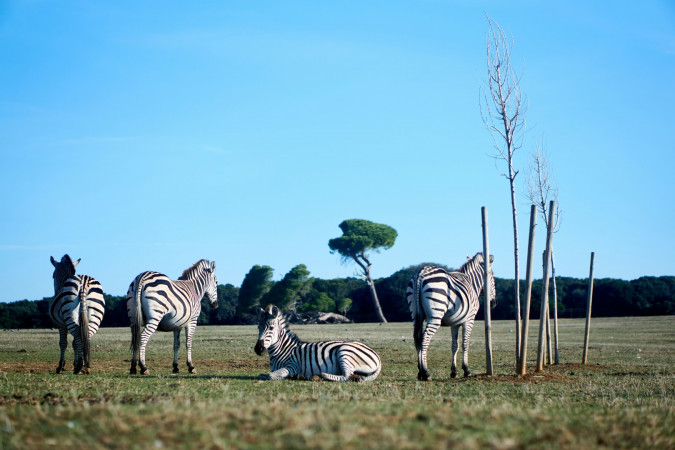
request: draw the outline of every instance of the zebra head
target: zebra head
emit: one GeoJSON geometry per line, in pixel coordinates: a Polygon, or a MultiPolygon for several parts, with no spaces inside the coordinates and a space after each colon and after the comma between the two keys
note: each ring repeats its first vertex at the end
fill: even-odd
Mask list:
{"type": "Polygon", "coordinates": [[[492,265],[494,261],[494,256],[490,254],[490,268],[488,276],[489,276],[489,289],[490,309],[496,308],[497,303],[496,293],[495,280],[492,265]]]}
{"type": "Polygon", "coordinates": [[[204,271],[206,275],[206,284],[205,293],[209,300],[211,308],[218,308],[217,283],[217,279],[215,273],[215,268],[216,266],[215,261],[210,262],[206,261],[205,263],[204,271]]]}
{"type": "Polygon", "coordinates": [[[49,257],[54,268],[53,276],[55,293],[56,295],[61,289],[66,280],[75,274],[75,268],[81,260],[81,258],[73,262],[68,254],[65,254],[59,263],[51,256],[49,257]]]}
{"type": "Polygon", "coordinates": [[[259,310],[260,317],[258,325],[259,330],[258,339],[254,349],[257,355],[261,355],[268,349],[278,341],[281,335],[281,330],[285,327],[283,317],[278,307],[271,304],[269,304],[264,311],[261,307],[259,310]]]}

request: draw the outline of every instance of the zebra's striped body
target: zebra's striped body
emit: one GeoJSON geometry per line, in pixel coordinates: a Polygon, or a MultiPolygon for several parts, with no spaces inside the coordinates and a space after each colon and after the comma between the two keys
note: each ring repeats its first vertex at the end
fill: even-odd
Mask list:
{"type": "Polygon", "coordinates": [[[86,374],[90,374],[90,339],[97,332],[105,311],[105,304],[102,287],[98,281],[88,275],[75,275],[75,268],[81,260],[73,261],[66,253],[58,263],[52,256],[50,259],[55,269],[53,274],[55,294],[49,304],[49,316],[59,331],[60,360],[55,373],[61,373],[65,365],[65,353],[67,346],[67,337],[69,332],[73,336],[74,364],[75,375],[81,371],[86,374]]]}
{"type": "Polygon", "coordinates": [[[218,305],[217,292],[217,280],[215,274],[215,262],[200,260],[190,268],[184,271],[181,277],[175,281],[160,273],[151,271],[144,272],[138,275],[131,284],[127,293],[127,310],[131,325],[132,342],[131,347],[133,352],[130,373],[135,374],[138,359],[142,375],[148,371],[145,362],[145,351],[148,340],[156,330],[174,332],[174,351],[173,372],[178,374],[178,353],[180,346],[180,334],[182,329],[186,328],[187,364],[190,374],[195,372],[191,356],[192,340],[201,308],[201,300],[206,294],[212,307],[216,309],[218,305]]]}
{"type": "Polygon", "coordinates": [[[258,379],[279,380],[291,377],[310,379],[316,376],[329,381],[372,381],[379,375],[381,368],[381,361],[379,355],[371,348],[360,342],[336,341],[328,341],[309,343],[301,341],[297,336],[290,331],[284,317],[276,306],[268,305],[266,309],[261,311],[261,318],[259,324],[259,335],[255,350],[258,355],[262,355],[266,349],[269,353],[271,373],[259,375],[258,379]]]}
{"type": "MultiPolygon", "coordinates": [[[[462,367],[465,376],[469,376],[468,359],[469,342],[474,320],[479,308],[480,302],[479,296],[484,286],[484,268],[483,253],[478,253],[456,271],[449,272],[442,268],[433,266],[424,266],[413,276],[406,290],[406,296],[414,324],[414,339],[418,357],[418,380],[431,380],[427,365],[427,352],[431,339],[440,326],[450,326],[452,337],[452,356],[451,377],[456,377],[456,357],[458,349],[458,338],[459,326],[463,327],[463,339],[462,343],[463,357],[462,367]],[[426,326],[422,327],[425,320],[426,326]]],[[[490,267],[490,302],[492,308],[496,303],[496,294],[492,269],[490,267]]],[[[490,255],[490,264],[494,260],[490,255]]]]}

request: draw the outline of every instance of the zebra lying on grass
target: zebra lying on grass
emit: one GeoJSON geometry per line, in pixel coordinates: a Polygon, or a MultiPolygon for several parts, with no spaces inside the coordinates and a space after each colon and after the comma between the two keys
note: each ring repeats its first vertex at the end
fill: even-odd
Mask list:
{"type": "Polygon", "coordinates": [[[175,281],[160,273],[150,271],[139,274],[131,284],[127,293],[127,310],[131,325],[132,341],[131,345],[132,355],[130,374],[136,374],[136,365],[138,359],[142,375],[148,371],[145,362],[145,350],[149,339],[155,331],[174,331],[174,350],[173,373],[178,373],[178,353],[180,346],[180,334],[182,329],[186,328],[187,364],[190,373],[194,373],[195,369],[192,363],[191,353],[193,336],[201,309],[201,301],[205,294],[210,302],[211,307],[218,308],[217,281],[215,274],[215,263],[203,259],[184,271],[180,278],[175,281]]]}
{"type": "MultiPolygon", "coordinates": [[[[450,326],[452,337],[452,356],[451,377],[457,377],[456,360],[458,348],[458,336],[459,326],[463,324],[463,339],[462,343],[463,357],[462,367],[465,377],[469,376],[468,359],[469,340],[475,318],[480,304],[479,297],[484,285],[484,262],[482,253],[478,253],[456,271],[449,272],[442,268],[433,266],[424,266],[413,276],[407,287],[406,296],[414,324],[414,339],[418,357],[418,379],[424,381],[431,380],[427,365],[427,352],[431,339],[440,326],[450,326]],[[423,323],[426,319],[426,325],[423,330],[423,323]]],[[[496,306],[496,292],[493,272],[490,265],[489,278],[490,288],[489,292],[491,307],[496,306]]],[[[494,259],[491,254],[490,264],[494,259]]]]}
{"type": "Polygon", "coordinates": [[[295,334],[291,332],[285,319],[279,309],[273,305],[268,305],[265,310],[260,309],[259,336],[254,351],[261,356],[265,350],[269,351],[271,374],[260,374],[258,378],[266,380],[279,380],[291,377],[310,379],[316,376],[329,381],[370,381],[375,379],[381,371],[381,361],[379,355],[372,349],[364,344],[358,342],[338,341],[328,341],[308,343],[300,340],[295,334]]]}
{"type": "Polygon", "coordinates": [[[90,374],[90,340],[97,331],[102,320],[105,310],[105,304],[102,287],[98,281],[88,275],[75,275],[75,268],[79,263],[81,259],[73,261],[67,253],[59,262],[50,257],[54,270],[53,274],[55,295],[49,302],[49,316],[59,330],[60,359],[55,373],[61,373],[65,365],[65,353],[67,346],[67,336],[69,332],[73,337],[72,345],[75,354],[74,363],[74,373],[90,374]]]}

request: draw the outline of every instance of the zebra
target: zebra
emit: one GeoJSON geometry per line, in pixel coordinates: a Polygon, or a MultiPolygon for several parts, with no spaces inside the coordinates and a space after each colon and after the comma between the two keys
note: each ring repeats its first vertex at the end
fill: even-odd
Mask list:
{"type": "MultiPolygon", "coordinates": [[[[479,252],[456,271],[449,272],[442,268],[434,266],[424,266],[413,276],[406,289],[406,296],[414,324],[414,341],[418,356],[418,380],[426,381],[431,379],[427,366],[427,352],[431,339],[440,326],[450,326],[452,337],[452,356],[451,377],[455,378],[457,374],[456,359],[458,348],[458,334],[460,325],[464,326],[462,346],[463,358],[462,366],[465,378],[471,374],[468,365],[468,354],[470,335],[480,303],[479,297],[484,285],[484,262],[483,253],[479,252]],[[426,325],[423,330],[423,323],[426,319],[426,325]]],[[[490,265],[489,280],[489,293],[491,308],[496,305],[496,295],[494,275],[490,265]]],[[[490,254],[490,264],[495,258],[490,254]]]]}
{"type": "Polygon", "coordinates": [[[74,374],[83,373],[90,374],[90,340],[97,331],[102,320],[105,310],[105,302],[101,285],[95,278],[85,275],[75,275],[75,267],[80,263],[81,258],[74,261],[66,253],[58,263],[51,255],[50,260],[54,268],[53,276],[54,282],[54,296],[49,303],[49,316],[59,331],[60,358],[56,373],[62,373],[65,365],[65,353],[67,346],[68,332],[73,336],[72,346],[75,354],[74,363],[74,374]]]}
{"type": "Polygon", "coordinates": [[[260,308],[259,332],[254,351],[260,356],[268,349],[270,360],[271,373],[258,375],[258,379],[267,380],[279,380],[288,378],[311,379],[315,377],[329,381],[373,381],[381,372],[381,361],[379,355],[371,348],[360,342],[340,341],[304,342],[291,332],[285,319],[278,307],[271,304],[264,309],[260,308]]]}
{"type": "Polygon", "coordinates": [[[178,353],[180,346],[180,335],[182,328],[186,329],[187,364],[190,373],[195,373],[191,355],[193,336],[201,310],[201,300],[206,295],[212,308],[218,308],[217,283],[215,272],[216,263],[203,259],[184,271],[177,281],[173,281],[163,274],[152,271],[143,272],[134,279],[127,292],[127,310],[131,325],[131,346],[132,356],[130,374],[137,374],[136,366],[138,359],[142,375],[148,371],[145,361],[145,350],[149,339],[155,331],[174,331],[174,350],[173,373],[179,373],[178,362],[178,353]]]}

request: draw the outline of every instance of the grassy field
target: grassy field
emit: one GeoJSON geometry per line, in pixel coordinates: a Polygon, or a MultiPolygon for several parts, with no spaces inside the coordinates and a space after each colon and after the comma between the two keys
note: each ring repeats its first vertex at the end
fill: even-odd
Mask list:
{"type": "MultiPolygon", "coordinates": [[[[92,341],[92,375],[54,374],[58,359],[58,332],[54,330],[0,331],[0,448],[218,448],[446,448],[457,445],[467,448],[675,448],[675,377],[675,317],[593,319],[588,366],[581,366],[584,320],[569,319],[560,321],[560,364],[522,378],[514,377],[513,322],[493,323],[495,377],[486,377],[483,323],[476,323],[469,358],[473,375],[469,378],[450,379],[450,332],[443,328],[432,341],[428,360],[433,382],[418,382],[411,323],[293,326],[293,330],[306,341],[333,338],[362,340],[380,353],[384,370],[374,383],[335,383],[307,381],[257,381],[257,374],[269,371],[269,359],[253,353],[258,328],[251,326],[197,327],[193,353],[197,374],[188,376],[181,348],[180,374],[172,375],[172,333],[156,333],[148,345],[149,376],[129,376],[129,329],[101,329],[92,341]]],[[[537,323],[533,323],[529,363],[534,364],[537,323]]],[[[72,372],[72,349],[69,345],[66,365],[72,372]]]]}

